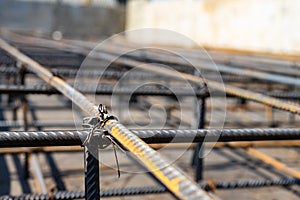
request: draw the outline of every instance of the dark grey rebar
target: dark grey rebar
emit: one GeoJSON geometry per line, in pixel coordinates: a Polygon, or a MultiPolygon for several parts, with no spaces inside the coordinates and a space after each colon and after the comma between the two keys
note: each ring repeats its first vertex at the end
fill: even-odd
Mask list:
{"type": "Polygon", "coordinates": [[[91,148],[87,146],[84,147],[85,159],[85,199],[88,200],[99,200],[100,198],[100,185],[99,166],[99,161],[98,156],[99,152],[97,147],[91,148]]]}
{"type": "MultiPolygon", "coordinates": [[[[282,179],[266,180],[254,180],[256,179],[225,182],[216,182],[213,184],[216,189],[235,189],[250,188],[254,188],[274,186],[288,186],[298,184],[300,183],[300,180],[295,178],[280,178],[282,179]]],[[[58,191],[60,192],[55,192],[51,194],[24,194],[19,196],[15,196],[9,195],[0,196],[0,200],[58,200],[62,200],[81,199],[85,198],[85,192],[79,191],[58,191]]],[[[153,194],[157,194],[167,192],[166,188],[162,186],[151,186],[147,187],[143,187],[121,188],[109,189],[100,191],[100,197],[110,197],[123,196],[138,195],[153,194]]],[[[200,183],[200,187],[208,191],[213,189],[209,183],[205,182],[200,183]]]]}
{"type": "MultiPolygon", "coordinates": [[[[222,142],[237,141],[252,141],[275,140],[293,140],[300,139],[300,128],[271,128],[261,129],[256,128],[252,129],[209,129],[187,130],[133,130],[132,132],[148,144],[155,143],[186,143],[193,142],[197,143],[202,142],[205,138],[205,142],[213,142],[217,140],[222,142]]],[[[88,132],[86,131],[40,131],[30,132],[2,131],[0,134],[0,147],[24,147],[47,146],[71,146],[82,145],[82,141],[86,139],[88,132]]]]}
{"type": "MultiPolygon", "coordinates": [[[[204,90],[198,89],[191,93],[190,88],[180,87],[174,88],[170,91],[168,88],[164,88],[155,86],[148,86],[141,88],[136,89],[132,87],[120,88],[115,89],[113,85],[105,85],[98,87],[92,85],[88,85],[86,84],[76,88],[83,93],[109,95],[113,94],[118,95],[135,95],[168,96],[191,96],[208,97],[208,93],[204,90]]],[[[0,85],[0,93],[7,94],[16,94],[14,93],[21,94],[61,94],[60,92],[51,87],[44,85],[27,86],[9,85],[0,85]]]]}
{"type": "MultiPolygon", "coordinates": [[[[199,143],[198,143],[196,148],[194,151],[193,159],[194,163],[191,163],[195,165],[195,181],[198,182],[203,179],[203,158],[204,144],[205,143],[201,142],[199,143]]],[[[205,125],[205,115],[206,111],[205,104],[205,98],[202,98],[198,101],[200,105],[199,106],[200,116],[198,128],[200,129],[204,129],[205,125]]]]}

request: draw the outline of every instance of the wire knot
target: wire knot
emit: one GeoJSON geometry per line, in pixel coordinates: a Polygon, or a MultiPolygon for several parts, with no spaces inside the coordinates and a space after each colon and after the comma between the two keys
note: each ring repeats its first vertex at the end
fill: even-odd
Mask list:
{"type": "Polygon", "coordinates": [[[105,130],[103,130],[103,128],[108,121],[112,119],[117,120],[118,120],[116,117],[108,115],[108,113],[106,108],[104,105],[100,104],[98,108],[99,114],[98,116],[92,117],[85,117],[83,120],[83,125],[82,123],[83,128],[89,131],[89,133],[87,137],[83,143],[83,145],[88,145],[86,144],[90,143],[91,138],[96,135],[100,136],[101,141],[100,139],[99,145],[98,143],[100,149],[106,148],[111,143],[110,140],[107,139],[106,135],[107,135],[105,130]]]}
{"type": "Polygon", "coordinates": [[[118,159],[115,146],[117,146],[121,151],[125,152],[117,143],[112,136],[108,134],[108,132],[103,129],[103,128],[109,120],[114,120],[119,121],[116,117],[109,115],[105,106],[101,104],[98,107],[99,115],[95,117],[87,117],[83,119],[83,128],[89,130],[89,133],[83,144],[85,146],[91,143],[91,138],[95,136],[101,140],[97,140],[95,145],[97,145],[96,149],[97,148],[103,149],[107,147],[111,144],[112,144],[113,149],[117,165],[118,171],[118,177],[120,177],[120,172],[118,159]]]}

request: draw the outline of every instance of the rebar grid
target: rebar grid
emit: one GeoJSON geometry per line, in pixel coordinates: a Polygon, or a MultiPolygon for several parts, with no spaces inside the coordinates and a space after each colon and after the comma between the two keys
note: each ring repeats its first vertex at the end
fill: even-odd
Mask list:
{"type": "MultiPolygon", "coordinates": [[[[130,132],[117,122],[112,120],[107,124],[106,129],[110,131],[114,136],[125,144],[126,144],[125,140],[130,140],[130,137],[127,137],[129,133],[133,132],[147,143],[158,143],[169,142],[176,138],[175,142],[186,142],[191,140],[194,142],[202,142],[204,137],[208,137],[208,141],[212,141],[220,136],[220,141],[236,141],[275,140],[298,139],[298,130],[294,129],[240,129],[232,130],[234,129],[220,130],[183,130],[184,134],[179,130],[162,130],[162,132],[155,130],[151,132],[150,130],[144,131],[142,135],[141,132],[133,131],[130,132]],[[149,135],[153,134],[154,131],[155,133],[153,137],[147,138],[149,135]],[[142,137],[146,135],[146,139],[142,137]]],[[[229,86],[230,87],[226,87],[226,92],[232,95],[256,101],[298,114],[300,113],[297,106],[288,104],[282,101],[279,101],[273,98],[270,98],[262,94],[254,93],[250,91],[246,91],[241,89],[229,86]]],[[[294,179],[284,180],[276,182],[280,185],[298,184],[298,180],[294,179]]],[[[84,136],[75,136],[77,144],[79,146],[88,133],[80,132],[84,136]]],[[[253,181],[244,185],[257,185],[271,184],[271,181],[265,181],[264,183],[257,181],[253,181]]],[[[210,86],[214,87],[217,91],[223,88],[217,83],[211,82],[210,86]]],[[[195,82],[199,81],[188,75],[186,75],[190,80],[195,82]]],[[[64,146],[68,143],[68,139],[74,142],[74,138],[66,138],[64,146]]],[[[6,132],[6,136],[15,134],[20,134],[15,132],[6,132]]],[[[56,77],[52,76],[49,79],[50,84],[56,77]]],[[[287,97],[282,94],[277,94],[277,97],[287,97]]],[[[40,140],[46,141],[48,136],[43,135],[46,137],[40,140]]],[[[57,80],[52,83],[59,85],[57,80]]],[[[293,98],[298,99],[293,95],[289,95],[293,98]]],[[[136,146],[136,150],[139,150],[139,146],[136,146]]],[[[79,100],[84,102],[83,97],[79,100]]],[[[87,109],[90,105],[85,105],[87,109]]],[[[131,62],[124,61],[128,64],[131,62]]],[[[89,111],[93,112],[94,108],[89,111]]],[[[35,134],[38,132],[33,132],[31,133],[35,134]]],[[[232,186],[236,184],[228,184],[232,186]]],[[[238,184],[242,187],[243,184],[238,184]]],[[[43,198],[48,198],[45,195],[43,198]]],[[[134,65],[134,62],[130,64],[134,65]]],[[[132,142],[136,144],[138,142],[132,142]]],[[[52,196],[51,198],[57,198],[52,196]]]]}
{"type": "MultiPolygon", "coordinates": [[[[117,121],[115,120],[110,120],[105,123],[103,128],[109,132],[113,137],[127,149],[131,151],[137,159],[139,159],[146,167],[152,173],[176,196],[181,199],[213,199],[194,182],[187,178],[183,172],[176,167],[169,164],[155,151],[117,121]]],[[[86,97],[66,83],[60,78],[54,75],[48,70],[27,56],[23,54],[18,50],[1,39],[0,40],[0,47],[18,60],[22,65],[62,93],[72,101],[79,107],[90,115],[95,117],[99,115],[99,112],[96,106],[91,103],[86,97]]]]}

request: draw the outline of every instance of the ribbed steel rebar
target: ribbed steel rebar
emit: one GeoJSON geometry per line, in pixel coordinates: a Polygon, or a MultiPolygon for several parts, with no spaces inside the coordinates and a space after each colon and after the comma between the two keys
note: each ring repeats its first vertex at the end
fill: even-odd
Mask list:
{"type": "MultiPolygon", "coordinates": [[[[198,182],[203,179],[203,161],[204,161],[203,157],[204,147],[203,143],[198,143],[196,148],[194,151],[192,166],[195,165],[194,167],[195,169],[195,181],[198,182]]],[[[203,98],[197,102],[201,105],[199,105],[199,110],[200,114],[198,128],[200,129],[204,129],[205,125],[206,107],[206,102],[205,98],[203,98]]]]}
{"type": "MultiPolygon", "coordinates": [[[[114,63],[124,65],[131,67],[134,67],[160,75],[165,75],[168,77],[170,77],[188,80],[196,84],[200,84],[204,81],[202,77],[197,77],[193,75],[186,73],[180,73],[180,77],[171,70],[164,68],[157,64],[150,64],[140,61],[131,59],[127,57],[121,57],[115,60],[115,56],[116,52],[120,54],[117,47],[112,47],[105,49],[107,51],[99,52],[95,52],[89,55],[89,58],[98,59],[108,61],[116,60],[114,63]]],[[[268,96],[226,84],[226,88],[221,82],[205,79],[206,84],[212,89],[220,91],[224,91],[228,94],[243,98],[268,105],[276,108],[288,111],[293,113],[300,114],[300,107],[268,96]]],[[[67,51],[78,53],[84,55],[88,55],[90,52],[90,50],[75,45],[59,43],[59,42],[47,40],[39,38],[30,38],[30,43],[41,46],[46,45],[52,48],[59,49],[63,48],[67,51]]],[[[156,55],[161,57],[160,54],[156,55]]],[[[133,49],[128,48],[132,51],[133,49]]],[[[23,38],[26,40],[26,37],[23,38]]],[[[196,66],[198,66],[196,62],[196,66]]]]}
{"type": "MultiPolygon", "coordinates": [[[[105,85],[96,87],[89,85],[81,85],[77,88],[80,92],[90,94],[88,93],[94,94],[109,95],[113,94],[118,95],[132,95],[130,94],[138,95],[142,95],[173,96],[186,96],[209,97],[210,94],[207,91],[199,89],[194,91],[194,93],[190,93],[189,89],[177,87],[178,88],[172,88],[172,91],[166,88],[161,88],[153,86],[148,86],[143,88],[139,88],[135,90],[135,88],[126,87],[122,88],[117,88],[117,89],[110,85],[105,85]]],[[[24,94],[60,94],[60,92],[48,86],[44,85],[25,86],[13,85],[0,85],[0,93],[7,94],[13,93],[24,94]]],[[[299,100],[300,98],[300,92],[270,92],[263,95],[266,95],[282,99],[299,100]]],[[[214,96],[218,96],[218,92],[214,92],[214,96]]],[[[236,97],[231,95],[227,95],[227,97],[236,97]]]]}
{"type": "MultiPolygon", "coordinates": [[[[96,87],[92,85],[85,84],[77,88],[82,93],[94,94],[111,95],[111,94],[118,95],[135,95],[170,96],[189,96],[208,97],[208,93],[204,90],[198,89],[191,93],[191,88],[180,87],[172,88],[172,90],[165,88],[153,86],[144,86],[146,87],[136,89],[132,87],[116,88],[112,85],[105,85],[96,87]]],[[[42,85],[29,86],[7,85],[0,85],[0,93],[7,94],[5,93],[32,94],[60,94],[60,92],[48,86],[42,85]]]]}
{"type": "MultiPolygon", "coordinates": [[[[118,95],[132,95],[132,94],[136,95],[169,96],[190,96],[205,97],[209,97],[210,94],[204,90],[196,90],[192,93],[184,88],[175,88],[171,91],[166,88],[160,88],[153,86],[148,86],[144,88],[140,88],[136,89],[130,87],[114,89],[114,87],[109,85],[105,86],[100,86],[96,88],[94,86],[82,85],[77,89],[83,93],[88,94],[94,94],[109,95],[113,94],[118,95]]],[[[53,88],[43,85],[28,86],[8,85],[0,85],[0,93],[7,94],[13,93],[24,94],[61,94],[53,88]]],[[[269,92],[264,94],[269,96],[281,99],[298,100],[300,99],[300,92],[269,92]]],[[[227,98],[236,97],[231,95],[227,95],[227,98]]],[[[218,96],[218,92],[214,92],[214,96],[218,96]]]]}
{"type": "MultiPolygon", "coordinates": [[[[100,78],[98,77],[105,78],[120,78],[125,75],[123,74],[127,71],[120,71],[120,69],[116,69],[116,70],[111,69],[103,71],[102,69],[94,70],[96,69],[90,69],[80,70],[77,68],[81,65],[76,65],[76,69],[74,66],[75,69],[71,68],[49,68],[49,71],[50,69],[52,73],[59,75],[57,76],[66,77],[81,77],[100,78]]],[[[148,79],[155,79],[155,78],[159,79],[163,76],[152,75],[154,74],[148,74],[144,72],[134,72],[130,73],[125,76],[128,77],[138,79],[143,79],[147,78],[148,79]]],[[[18,69],[11,67],[5,66],[0,66],[0,72],[1,74],[10,75],[14,75],[18,73],[18,69]]],[[[236,80],[242,80],[237,78],[235,78],[237,77],[230,76],[231,79],[236,80]]],[[[30,70],[25,72],[30,73],[30,70]]],[[[0,64],[1,65],[1,61],[0,64]]]]}
{"type": "MultiPolygon", "coordinates": [[[[57,127],[75,127],[75,122],[73,121],[49,121],[41,122],[37,121],[39,122],[31,122],[27,123],[27,126],[30,127],[57,127]]],[[[2,121],[1,119],[0,123],[0,127],[11,128],[19,128],[24,127],[24,122],[20,121],[2,121]]]]}
{"type": "Polygon", "coordinates": [[[87,136],[88,132],[84,131],[51,131],[43,132],[45,131],[40,131],[38,132],[1,132],[0,135],[1,145],[4,145],[6,147],[10,147],[10,145],[17,147],[18,146],[36,146],[34,145],[41,146],[62,146],[66,145],[70,146],[77,145],[81,145],[84,140],[87,136]]]}
{"type": "MultiPolygon", "coordinates": [[[[120,71],[119,69],[113,70],[105,70],[105,71],[90,69],[81,70],[69,68],[50,68],[51,72],[59,76],[64,77],[82,77],[99,78],[100,76],[103,78],[113,78],[117,79],[122,77],[126,71],[124,72],[120,71]]],[[[139,79],[160,79],[166,76],[160,76],[156,74],[150,74],[143,72],[132,72],[128,74],[126,74],[126,77],[130,78],[139,79]]],[[[239,76],[223,74],[222,77],[223,81],[232,82],[248,82],[254,79],[250,78],[239,76]]],[[[13,67],[4,66],[0,66],[0,74],[10,75],[14,75],[18,73],[17,69],[13,67]]],[[[208,78],[212,79],[212,80],[216,78],[214,75],[210,75],[212,76],[208,76],[208,78]]],[[[266,82],[257,80],[258,83],[262,82],[266,82]]],[[[27,73],[31,73],[29,72],[27,71],[27,73]]]]}
{"type": "Polygon", "coordinates": [[[98,157],[98,148],[96,147],[90,148],[86,147],[84,148],[85,156],[85,199],[88,200],[96,200],[100,199],[100,192],[99,173],[99,161],[97,155],[98,157]]]}
{"type": "Polygon", "coordinates": [[[255,128],[251,129],[210,129],[188,130],[145,130],[133,131],[136,135],[147,142],[152,143],[160,143],[177,142],[175,141],[184,142],[189,142],[193,137],[195,142],[202,142],[205,137],[205,142],[215,141],[217,137],[220,141],[224,142],[231,141],[244,141],[267,140],[282,140],[290,138],[291,139],[299,139],[300,133],[300,129],[296,128],[268,128],[264,129],[255,128]]]}
{"type": "MultiPolygon", "coordinates": [[[[216,69],[214,66],[215,65],[211,60],[199,59],[199,57],[194,57],[189,54],[185,54],[185,56],[191,64],[193,66],[199,69],[204,70],[218,71],[219,72],[239,75],[245,77],[249,77],[267,81],[287,84],[292,85],[300,86],[300,79],[290,76],[279,74],[268,73],[257,70],[241,68],[222,64],[218,64],[216,69]]],[[[139,59],[142,57],[154,62],[173,64],[184,66],[187,65],[186,61],[177,56],[170,54],[160,54],[156,52],[148,51],[144,53],[137,53],[134,55],[135,59],[139,59]]],[[[181,52],[179,51],[175,51],[176,53],[181,52]]],[[[113,51],[108,53],[114,53],[113,51]]],[[[296,72],[299,73],[299,71],[296,72]]],[[[127,47],[122,47],[125,48],[127,47]]]]}
{"type": "MultiPolygon", "coordinates": [[[[292,61],[298,60],[298,56],[288,56],[276,55],[268,53],[251,52],[231,50],[228,49],[204,48],[208,51],[212,50],[213,51],[208,53],[211,55],[207,57],[206,50],[204,54],[202,49],[188,49],[168,48],[164,47],[170,52],[179,51],[181,56],[185,57],[189,57],[196,58],[202,60],[207,60],[211,61],[212,58],[216,62],[226,64],[230,63],[236,66],[240,66],[249,68],[250,67],[258,70],[270,72],[276,72],[280,74],[295,75],[299,75],[297,68],[298,64],[292,61]]],[[[129,53],[131,56],[135,56],[139,58],[149,59],[157,57],[162,52],[153,51],[144,48],[140,49],[140,45],[131,43],[130,41],[127,41],[123,38],[118,38],[110,43],[110,49],[114,50],[117,49],[122,49],[126,50],[126,47],[129,47],[140,50],[129,53]]],[[[70,40],[62,39],[63,43],[71,44],[86,48],[90,50],[94,49],[99,43],[97,42],[91,42],[74,40],[70,40]]],[[[4,35],[8,38],[13,41],[17,41],[19,44],[29,40],[29,44],[32,44],[32,39],[10,32],[11,33],[4,35]]],[[[54,48],[54,45],[50,45],[50,47],[54,48]]]]}
{"type": "MultiPolygon", "coordinates": [[[[193,181],[186,177],[185,173],[174,165],[170,165],[159,153],[155,151],[120,123],[114,119],[110,119],[104,124],[103,128],[109,132],[112,136],[115,139],[131,152],[132,152],[135,157],[144,164],[147,169],[158,179],[176,196],[181,199],[199,199],[208,200],[213,198],[204,191],[193,181]]],[[[29,70],[45,81],[47,83],[54,87],[62,93],[83,110],[93,117],[99,116],[98,107],[91,102],[82,94],[73,88],[59,77],[55,76],[48,70],[4,41],[0,39],[0,47],[14,57],[29,70]]]]}
{"type": "MultiPolygon", "coordinates": [[[[171,52],[178,52],[178,54],[186,58],[192,58],[197,59],[200,61],[207,61],[211,62],[211,58],[215,62],[221,64],[236,66],[243,68],[274,73],[295,76],[299,76],[298,64],[292,61],[293,60],[299,60],[295,56],[291,61],[291,57],[285,57],[281,55],[261,54],[258,52],[249,52],[235,51],[220,49],[205,47],[205,53],[203,53],[203,49],[195,49],[169,48],[165,47],[164,50],[166,49],[171,52]],[[208,57],[207,52],[209,55],[208,57]],[[261,56],[254,56],[259,55],[261,56]]],[[[134,44],[124,38],[122,40],[118,39],[113,41],[111,45],[114,45],[117,49],[129,47],[140,50],[132,52],[131,54],[139,58],[152,59],[161,58],[158,56],[162,53],[149,50],[144,48],[140,49],[141,48],[139,44],[134,44]]],[[[66,42],[92,49],[98,44],[96,43],[92,44],[88,44],[84,41],[76,41],[72,40],[66,42]]],[[[168,62],[176,60],[177,57],[173,55],[174,59],[169,58],[164,60],[168,62]]]]}
{"type": "MultiPolygon", "coordinates": [[[[232,189],[253,188],[273,186],[286,186],[298,184],[300,183],[299,179],[291,178],[280,178],[282,179],[268,180],[249,180],[225,182],[217,182],[213,183],[213,187],[217,189],[232,189]]],[[[0,196],[0,200],[52,200],[50,199],[57,200],[61,200],[80,199],[85,198],[85,193],[81,191],[58,191],[60,192],[55,192],[51,194],[26,194],[18,196],[4,195],[6,196],[0,196]]],[[[151,186],[147,187],[141,187],[123,188],[109,189],[100,191],[100,197],[109,197],[124,196],[137,195],[154,194],[163,193],[167,191],[165,187],[159,186],[151,186]]],[[[208,191],[212,189],[211,187],[212,185],[211,183],[207,183],[203,182],[205,183],[200,183],[200,187],[208,191]]]]}
{"type": "MultiPolygon", "coordinates": [[[[274,140],[283,140],[300,139],[300,129],[296,128],[269,128],[265,129],[210,129],[188,130],[132,130],[133,133],[147,143],[178,143],[201,142],[205,139],[206,142],[216,141],[216,140],[224,142],[235,141],[251,141],[274,140]]],[[[4,132],[0,132],[0,147],[24,147],[47,146],[67,146],[82,145],[82,141],[86,139],[88,132],[86,131],[48,131],[26,132],[21,132],[8,131],[4,132]]]]}

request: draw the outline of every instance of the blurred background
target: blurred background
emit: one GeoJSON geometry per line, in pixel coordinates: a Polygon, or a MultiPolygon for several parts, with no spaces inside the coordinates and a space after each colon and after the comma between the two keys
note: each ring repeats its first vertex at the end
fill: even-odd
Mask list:
{"type": "MultiPolygon", "coordinates": [[[[265,0],[255,0],[251,1],[243,0],[187,0],[185,1],[179,0],[74,0],[2,0],[0,3],[0,13],[1,17],[0,24],[1,28],[8,28],[12,30],[27,31],[37,34],[51,34],[59,32],[65,37],[80,38],[104,38],[123,31],[144,28],[159,28],[171,30],[189,37],[200,45],[213,47],[224,48],[240,49],[252,51],[259,51],[294,54],[299,53],[299,28],[300,26],[298,9],[300,4],[297,0],[283,0],[279,1],[265,0]]],[[[161,41],[152,34],[148,39],[154,42],[185,45],[190,44],[183,44],[179,41],[161,41]]]]}
{"type": "MultiPolygon", "coordinates": [[[[197,129],[214,129],[204,134],[218,135],[214,140],[218,143],[193,143],[180,142],[172,144],[160,144],[158,137],[151,146],[195,181],[215,199],[249,199],[253,200],[300,199],[300,132],[299,125],[300,103],[300,0],[81,0],[0,0],[0,37],[26,55],[81,92],[93,103],[106,105],[109,112],[117,116],[120,122],[130,129],[185,129],[189,131],[197,129]],[[176,79],[177,74],[184,76],[185,81],[176,79]],[[227,140],[218,137],[220,133],[227,135],[227,140]],[[223,132],[212,128],[227,128],[223,132]],[[198,154],[205,157],[197,158],[198,154]]],[[[5,135],[16,135],[13,131],[64,131],[82,130],[82,119],[87,115],[56,89],[30,71],[30,66],[25,64],[2,48],[0,52],[0,158],[0,199],[83,199],[87,176],[83,173],[85,160],[82,146],[71,146],[66,142],[60,146],[26,147],[33,139],[14,144],[19,147],[6,147],[5,135]]],[[[175,199],[150,173],[146,173],[136,160],[117,148],[119,164],[116,162],[113,149],[111,145],[100,152],[100,172],[101,198],[114,199],[175,199]],[[121,167],[121,178],[117,176],[117,165],[121,167]]]]}

